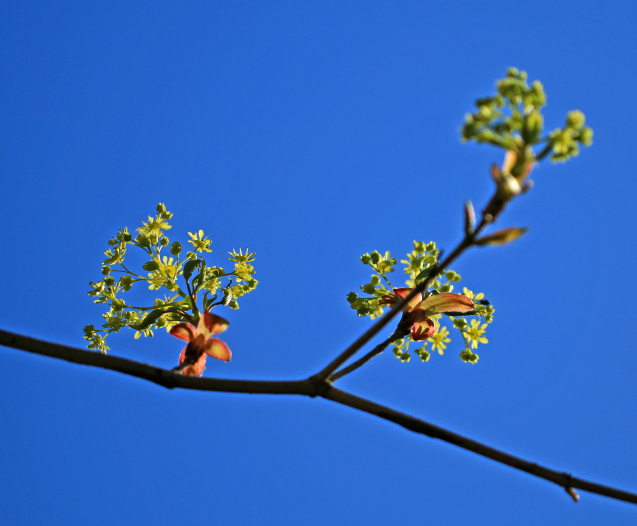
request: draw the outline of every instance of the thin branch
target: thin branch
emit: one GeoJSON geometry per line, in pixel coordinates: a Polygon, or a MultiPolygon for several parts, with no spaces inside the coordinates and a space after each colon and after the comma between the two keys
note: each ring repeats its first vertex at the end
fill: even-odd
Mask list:
{"type": "Polygon", "coordinates": [[[508,454],[414,417],[348,393],[333,387],[321,395],[322,397],[395,423],[411,431],[447,442],[509,466],[554,483],[562,487],[573,497],[573,493],[569,489],[575,488],[631,503],[637,504],[637,495],[610,487],[576,478],[570,474],[556,471],[508,454]]]}
{"type": "Polygon", "coordinates": [[[14,348],[79,364],[93,366],[126,374],[149,381],[169,389],[180,388],[204,391],[227,392],[261,394],[295,394],[311,396],[317,396],[321,390],[307,381],[268,381],[234,380],[207,378],[198,378],[187,376],[146,364],[122,358],[44,341],[0,330],[0,345],[14,348]]]}
{"type": "Polygon", "coordinates": [[[261,394],[272,394],[303,395],[311,397],[319,396],[390,421],[417,433],[436,438],[562,486],[573,498],[574,488],[637,504],[637,495],[572,477],[570,474],[558,472],[518,458],[434,425],[335,388],[327,380],[319,383],[311,379],[296,381],[263,381],[198,378],[187,376],[135,361],[35,339],[6,331],[0,329],[0,345],[71,362],[115,371],[146,380],[170,389],[180,388],[204,391],[261,394]]]}
{"type": "Polygon", "coordinates": [[[348,366],[334,373],[329,379],[330,382],[334,382],[339,379],[360,367],[385,350],[393,342],[405,337],[407,333],[400,329],[397,329],[389,338],[377,346],[361,358],[348,366]]]}

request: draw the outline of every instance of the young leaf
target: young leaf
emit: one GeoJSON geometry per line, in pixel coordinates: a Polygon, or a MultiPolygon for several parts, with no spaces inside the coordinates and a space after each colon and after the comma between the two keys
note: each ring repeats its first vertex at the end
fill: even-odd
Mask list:
{"type": "Polygon", "coordinates": [[[498,231],[490,235],[481,238],[475,241],[476,245],[480,246],[491,245],[504,245],[516,240],[529,230],[526,228],[519,228],[513,227],[498,231]]]}

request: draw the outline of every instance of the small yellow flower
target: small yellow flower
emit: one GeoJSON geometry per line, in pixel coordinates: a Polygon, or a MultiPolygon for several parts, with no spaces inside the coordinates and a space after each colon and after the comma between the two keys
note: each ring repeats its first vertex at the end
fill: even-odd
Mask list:
{"type": "Polygon", "coordinates": [[[136,230],[148,236],[153,234],[157,236],[161,236],[163,230],[167,230],[172,228],[165,219],[160,216],[153,218],[150,215],[148,223],[142,222],[143,226],[136,230]]]}
{"type": "Polygon", "coordinates": [[[464,331],[466,336],[468,337],[471,342],[471,348],[475,349],[478,345],[478,342],[485,344],[489,341],[481,335],[485,333],[487,325],[486,323],[481,326],[479,320],[471,320],[471,327],[464,331]]]}
{"type": "Polygon", "coordinates": [[[163,256],[163,263],[159,262],[159,267],[165,274],[169,279],[174,280],[176,276],[177,271],[177,267],[174,263],[174,259],[172,257],[168,258],[167,256],[163,256]]]}
{"type": "Polygon", "coordinates": [[[446,337],[450,334],[446,327],[443,327],[435,333],[431,338],[432,345],[432,349],[435,350],[437,349],[440,355],[442,355],[445,348],[446,350],[446,344],[452,341],[446,337]]]}
{"type": "Polygon", "coordinates": [[[206,239],[208,236],[204,234],[203,230],[199,230],[198,233],[188,233],[191,238],[188,242],[195,247],[195,251],[204,252],[213,252],[209,247],[211,243],[211,240],[206,239]]]}

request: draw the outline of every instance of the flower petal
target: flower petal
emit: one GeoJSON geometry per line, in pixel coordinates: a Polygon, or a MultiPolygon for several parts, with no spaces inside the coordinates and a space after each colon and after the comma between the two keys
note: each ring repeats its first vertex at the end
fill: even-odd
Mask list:
{"type": "Polygon", "coordinates": [[[229,327],[229,322],[223,318],[214,314],[208,312],[204,312],[200,319],[198,327],[198,331],[205,334],[207,339],[213,334],[218,334],[225,331],[229,327]]]}
{"type": "Polygon", "coordinates": [[[472,300],[466,296],[460,294],[450,293],[445,293],[437,295],[432,295],[421,302],[417,308],[422,311],[427,316],[439,313],[452,312],[466,312],[470,311],[474,308],[474,304],[472,300]]]}
{"type": "Polygon", "coordinates": [[[206,343],[204,347],[205,353],[213,357],[227,362],[230,361],[232,354],[227,344],[219,339],[215,338],[210,338],[206,343]]]}
{"type": "Polygon", "coordinates": [[[172,335],[183,340],[190,342],[195,339],[196,335],[196,330],[191,324],[181,323],[171,328],[170,333],[172,335]]]}
{"type": "MultiPolygon", "coordinates": [[[[380,304],[394,305],[409,295],[413,289],[411,288],[398,288],[394,289],[394,293],[383,296],[380,300],[380,304]]],[[[408,303],[406,311],[410,311],[414,309],[422,300],[422,295],[423,294],[419,293],[408,303]]]]}
{"type": "MultiPolygon", "coordinates": [[[[205,369],[207,355],[204,353],[202,353],[195,363],[187,367],[183,370],[183,374],[189,376],[200,377],[203,373],[205,369]]],[[[179,364],[182,365],[186,357],[188,346],[186,346],[182,351],[179,360],[179,364]]]]}
{"type": "Polygon", "coordinates": [[[411,330],[412,334],[412,338],[416,341],[425,340],[431,336],[435,331],[435,326],[432,320],[426,318],[421,321],[414,323],[411,330]]]}

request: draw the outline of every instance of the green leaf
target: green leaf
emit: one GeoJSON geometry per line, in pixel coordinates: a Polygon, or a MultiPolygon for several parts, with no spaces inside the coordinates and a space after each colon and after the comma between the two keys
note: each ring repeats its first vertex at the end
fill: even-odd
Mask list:
{"type": "Polygon", "coordinates": [[[516,228],[515,227],[501,230],[487,236],[485,236],[475,241],[475,244],[479,246],[492,245],[504,245],[516,240],[529,230],[526,228],[516,228]]]}
{"type": "Polygon", "coordinates": [[[193,260],[191,260],[186,263],[183,268],[183,274],[185,279],[189,279],[192,275],[195,269],[201,264],[201,260],[197,259],[193,260]]]}
{"type": "Polygon", "coordinates": [[[416,284],[426,279],[431,273],[433,271],[437,268],[435,265],[433,265],[429,267],[424,269],[416,276],[415,280],[414,280],[416,284]]]}
{"type": "Polygon", "coordinates": [[[142,331],[146,329],[151,325],[164,314],[167,312],[161,309],[155,309],[150,312],[144,319],[140,324],[135,325],[131,325],[131,329],[132,328],[138,331],[142,331]]]}

